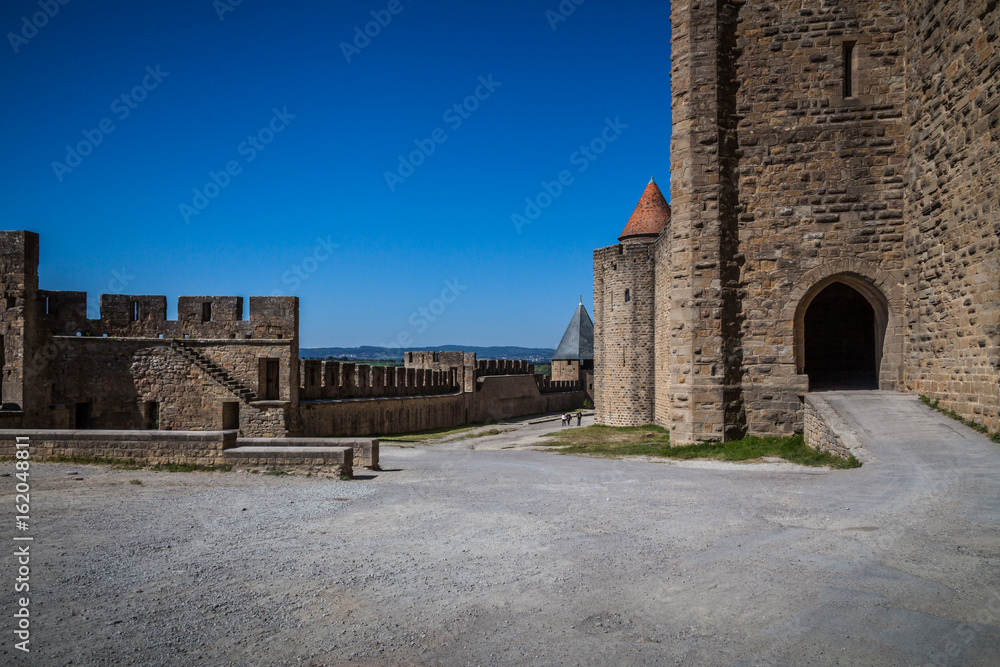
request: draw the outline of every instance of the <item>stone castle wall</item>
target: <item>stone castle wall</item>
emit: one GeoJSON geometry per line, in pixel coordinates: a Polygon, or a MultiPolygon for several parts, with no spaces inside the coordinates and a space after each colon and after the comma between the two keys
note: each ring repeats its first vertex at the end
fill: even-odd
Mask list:
{"type": "Polygon", "coordinates": [[[613,355],[623,348],[641,348],[647,343],[645,311],[631,320],[608,308],[626,283],[609,265],[628,245],[595,250],[595,332],[598,423],[621,424],[654,421],[669,428],[676,443],[757,435],[785,435],[803,429],[802,395],[811,389],[805,370],[804,316],[813,298],[833,282],[846,284],[867,300],[875,314],[877,383],[880,389],[918,391],[995,430],[1000,426],[1000,224],[997,138],[1000,133],[1000,61],[996,49],[1000,11],[993,0],[956,3],[943,0],[822,0],[816,3],[675,0],[671,3],[673,119],[671,146],[671,221],[648,257],[630,270],[655,275],[654,411],[647,420],[649,372],[613,355]]]}
{"type": "Polygon", "coordinates": [[[57,337],[53,340],[60,352],[50,361],[50,367],[60,369],[49,385],[47,426],[75,429],[75,404],[86,403],[91,405],[90,427],[102,429],[144,429],[152,427],[144,410],[148,403],[157,403],[159,430],[223,430],[223,403],[239,403],[239,428],[244,435],[284,435],[288,432],[283,405],[291,405],[291,391],[287,370],[292,360],[290,341],[198,341],[196,348],[203,357],[226,369],[228,375],[242,382],[259,396],[263,394],[259,384],[259,359],[278,359],[285,381],[279,383],[280,394],[275,401],[245,402],[203,368],[180,355],[167,341],[160,339],[127,339],[96,337],[57,337]]]}
{"type": "Polygon", "coordinates": [[[465,424],[489,422],[528,415],[579,409],[586,395],[576,382],[573,390],[550,393],[541,393],[532,375],[507,375],[482,378],[477,391],[455,393],[442,396],[421,396],[357,400],[311,401],[300,403],[302,434],[307,437],[344,436],[378,436],[453,427],[465,424]]]}
{"type": "Polygon", "coordinates": [[[1,423],[26,428],[66,428],[193,430],[217,430],[223,427],[223,410],[227,410],[229,425],[249,435],[284,436],[296,427],[293,406],[298,401],[298,300],[293,297],[250,297],[250,319],[244,320],[244,300],[239,297],[179,297],[177,321],[167,320],[165,296],[102,295],[100,319],[87,318],[87,293],[38,289],[37,269],[39,256],[38,235],[28,231],[0,232],[0,263],[4,269],[0,299],[0,373],[3,377],[1,423]],[[264,361],[278,362],[278,393],[274,396],[264,395],[264,361]]]}
{"type": "Polygon", "coordinates": [[[670,337],[670,305],[669,292],[673,273],[670,266],[671,233],[668,226],[667,233],[661,235],[654,247],[654,290],[656,297],[654,320],[654,403],[653,422],[657,424],[669,424],[673,376],[671,372],[670,337]]]}
{"type": "Polygon", "coordinates": [[[551,379],[555,381],[574,381],[580,379],[580,361],[576,359],[571,360],[552,360],[551,365],[551,379]]]}
{"type": "Polygon", "coordinates": [[[404,353],[404,367],[408,369],[439,371],[455,370],[463,391],[468,392],[475,390],[478,365],[476,354],[459,351],[443,351],[439,352],[427,351],[414,351],[404,353]]]}
{"type": "MultiPolygon", "coordinates": [[[[737,63],[737,111],[739,250],[743,256],[740,282],[747,287],[740,306],[743,389],[749,430],[754,433],[788,434],[803,427],[796,393],[808,390],[808,379],[802,375],[802,348],[796,346],[796,307],[832,276],[845,258],[868,267],[868,273],[887,274],[895,284],[903,282],[903,178],[906,150],[903,116],[905,12],[901,6],[883,2],[826,2],[816,4],[776,3],[741,8],[736,33],[739,55],[737,63]],[[844,97],[847,69],[853,81],[852,95],[844,97]],[[853,43],[852,58],[846,58],[845,43],[853,43]]],[[[883,369],[900,366],[903,351],[896,348],[882,358],[883,369]]],[[[896,389],[896,383],[883,373],[882,389],[896,389]]]]}
{"type": "Polygon", "coordinates": [[[906,389],[940,401],[941,405],[998,432],[1000,428],[1000,203],[1000,12],[995,1],[969,0],[961,3],[938,0],[908,1],[906,101],[910,157],[905,167],[906,185],[905,214],[910,223],[906,234],[907,322],[906,389]]]}

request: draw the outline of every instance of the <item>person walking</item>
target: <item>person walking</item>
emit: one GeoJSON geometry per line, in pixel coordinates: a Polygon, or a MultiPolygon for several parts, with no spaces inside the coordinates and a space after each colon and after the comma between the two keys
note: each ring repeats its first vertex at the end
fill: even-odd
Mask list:
{"type": "Polygon", "coordinates": [[[582,418],[582,411],[578,411],[576,415],[577,422],[577,426],[581,426],[582,418]]]}

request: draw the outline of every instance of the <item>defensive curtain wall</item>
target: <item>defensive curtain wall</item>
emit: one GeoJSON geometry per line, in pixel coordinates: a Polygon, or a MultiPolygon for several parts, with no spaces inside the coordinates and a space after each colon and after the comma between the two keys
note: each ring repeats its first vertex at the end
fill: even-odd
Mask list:
{"type": "MultiPolygon", "coordinates": [[[[475,355],[457,354],[458,363],[447,353],[412,356],[404,369],[298,359],[298,302],[296,297],[250,297],[247,319],[242,297],[180,296],[177,320],[167,320],[166,296],[101,295],[99,319],[87,318],[87,293],[38,289],[39,237],[30,231],[0,232],[0,266],[3,270],[0,299],[0,429],[30,429],[49,443],[48,450],[89,451],[95,456],[146,453],[149,462],[202,462],[225,450],[242,449],[242,460],[270,461],[274,454],[257,452],[263,438],[298,448],[309,445],[303,438],[378,434],[444,427],[578,407],[583,400],[578,383],[555,383],[534,374],[531,365],[515,362],[476,360],[475,355]],[[224,438],[185,437],[184,432],[231,431],[239,438],[233,449],[224,438]],[[146,435],[113,435],[144,430],[146,435]],[[80,448],[66,445],[76,436],[80,448]],[[129,439],[139,447],[122,445],[129,439]],[[153,433],[172,433],[158,439],[153,433]]],[[[308,456],[286,452],[286,457],[300,461],[335,460],[335,442],[313,442],[308,456]]],[[[369,447],[356,447],[355,460],[376,461],[369,447]]],[[[13,453],[13,438],[0,438],[0,455],[13,453]]]]}
{"type": "Polygon", "coordinates": [[[323,386],[304,386],[300,392],[300,414],[303,434],[307,436],[326,435],[348,436],[385,435],[442,428],[580,408],[586,396],[579,382],[553,382],[548,377],[534,374],[534,366],[524,361],[504,360],[477,360],[475,353],[453,352],[406,352],[404,368],[381,368],[327,361],[304,360],[303,378],[323,379],[323,386]]]}

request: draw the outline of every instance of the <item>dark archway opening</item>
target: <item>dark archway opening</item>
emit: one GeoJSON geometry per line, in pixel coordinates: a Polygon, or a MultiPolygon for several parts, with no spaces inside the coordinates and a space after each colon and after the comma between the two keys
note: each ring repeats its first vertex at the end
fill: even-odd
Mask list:
{"type": "Polygon", "coordinates": [[[878,336],[875,311],[867,299],[848,285],[834,282],[821,291],[810,303],[804,317],[804,371],[809,377],[810,390],[853,389],[878,389],[878,336]]]}

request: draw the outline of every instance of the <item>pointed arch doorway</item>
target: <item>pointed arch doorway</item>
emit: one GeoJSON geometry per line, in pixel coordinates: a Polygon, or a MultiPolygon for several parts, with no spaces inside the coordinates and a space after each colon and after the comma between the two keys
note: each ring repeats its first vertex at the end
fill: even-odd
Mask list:
{"type": "Polygon", "coordinates": [[[883,345],[888,317],[887,305],[884,296],[871,285],[861,280],[840,278],[818,287],[806,305],[800,325],[803,336],[803,371],[809,378],[810,391],[846,389],[878,389],[883,345]]]}

